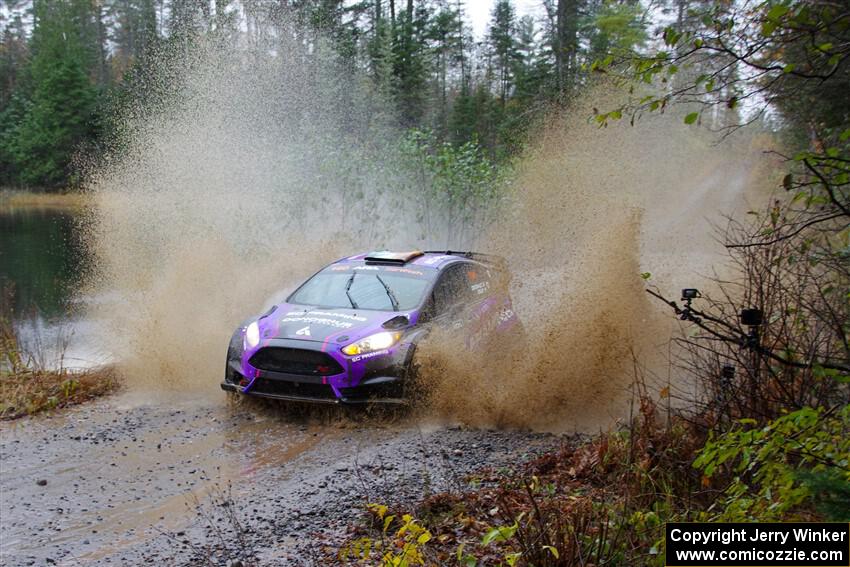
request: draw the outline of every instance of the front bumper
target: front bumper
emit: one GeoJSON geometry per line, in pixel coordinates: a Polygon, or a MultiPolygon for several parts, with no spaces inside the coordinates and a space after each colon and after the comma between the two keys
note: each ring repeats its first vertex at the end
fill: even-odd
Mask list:
{"type": "MultiPolygon", "coordinates": [[[[277,371],[255,367],[239,353],[229,352],[224,382],[220,385],[223,390],[252,396],[291,401],[330,404],[362,404],[367,403],[404,404],[404,385],[415,345],[403,342],[396,345],[385,354],[357,361],[341,356],[332,356],[343,372],[332,375],[315,375],[277,371]]],[[[284,339],[278,339],[265,343],[262,347],[292,349],[314,353],[321,352],[314,342],[284,339]]]]}
{"type": "MultiPolygon", "coordinates": [[[[294,393],[283,393],[264,391],[246,391],[240,386],[226,382],[219,384],[222,390],[231,392],[240,393],[250,396],[289,401],[323,404],[342,404],[359,405],[370,403],[397,405],[407,404],[407,400],[401,395],[380,397],[364,395],[374,387],[384,387],[402,380],[397,377],[376,377],[376,384],[364,384],[348,395],[339,397],[307,394],[301,395],[294,393]]],[[[399,383],[399,391],[404,390],[399,383]]]]}

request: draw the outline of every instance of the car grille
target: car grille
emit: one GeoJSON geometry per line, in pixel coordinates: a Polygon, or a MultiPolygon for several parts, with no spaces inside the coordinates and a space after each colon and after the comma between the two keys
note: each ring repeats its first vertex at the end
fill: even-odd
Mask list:
{"type": "Polygon", "coordinates": [[[261,378],[257,378],[254,383],[250,391],[259,394],[265,394],[304,397],[323,399],[337,399],[330,386],[321,384],[299,383],[261,378]]]}
{"type": "Polygon", "coordinates": [[[249,361],[252,366],[261,370],[299,375],[318,376],[328,376],[342,373],[343,369],[338,362],[326,353],[317,351],[277,347],[265,347],[256,352],[249,361]]]}

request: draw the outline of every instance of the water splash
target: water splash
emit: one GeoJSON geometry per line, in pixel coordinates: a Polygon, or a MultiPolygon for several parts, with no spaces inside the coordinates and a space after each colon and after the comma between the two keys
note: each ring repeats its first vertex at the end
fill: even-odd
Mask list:
{"type": "Polygon", "coordinates": [[[359,250],[389,246],[404,248],[426,245],[440,233],[440,224],[430,234],[416,221],[421,212],[420,186],[404,167],[398,148],[401,132],[393,128],[378,97],[361,77],[344,71],[331,55],[316,55],[306,64],[295,52],[274,57],[246,53],[236,47],[213,42],[200,46],[188,56],[163,53],[167,78],[154,104],[129,109],[120,117],[125,135],[94,169],[88,186],[95,205],[84,227],[93,270],[87,276],[86,293],[97,299],[91,306],[92,315],[105,323],[104,340],[118,356],[118,363],[132,388],[214,390],[221,376],[229,334],[244,317],[260,312],[268,298],[292,286],[330,260],[359,250]]]}
{"type": "MultiPolygon", "coordinates": [[[[105,325],[104,344],[118,355],[118,364],[130,387],[153,392],[179,390],[217,395],[227,342],[235,325],[330,260],[364,249],[426,247],[439,238],[446,224],[420,222],[430,203],[421,198],[426,189],[399,154],[401,134],[367,80],[345,69],[330,55],[305,59],[283,49],[274,58],[212,43],[172,62],[158,104],[122,115],[125,137],[94,169],[88,185],[95,205],[84,230],[93,265],[86,284],[91,314],[105,325]]],[[[423,360],[432,393],[432,416],[471,424],[554,429],[598,428],[624,414],[634,358],[650,365],[666,347],[672,327],[646,299],[639,273],[653,271],[656,279],[679,286],[678,275],[712,268],[719,255],[704,218],[740,207],[751,168],[749,151],[721,151],[677,122],[660,120],[635,129],[617,125],[603,131],[584,120],[590,110],[579,105],[567,116],[554,116],[521,161],[511,197],[495,223],[466,227],[471,241],[452,243],[452,248],[471,246],[507,257],[517,275],[512,292],[530,344],[509,366],[472,368],[465,352],[433,346],[423,360]]],[[[586,97],[599,106],[599,90],[586,97]]]]}
{"type": "MultiPolygon", "coordinates": [[[[604,130],[584,118],[591,115],[589,104],[579,101],[568,114],[553,117],[523,158],[513,202],[504,210],[504,217],[490,229],[491,250],[505,255],[518,275],[512,291],[517,312],[526,326],[528,347],[508,365],[488,357],[478,364],[468,364],[469,356],[457,357],[454,345],[437,340],[425,355],[425,373],[431,384],[432,411],[444,419],[482,426],[511,427],[575,431],[601,429],[628,415],[632,382],[637,373],[645,375],[657,394],[668,376],[670,339],[678,328],[662,305],[648,301],[645,276],[675,297],[681,287],[711,285],[705,276],[724,271],[724,255],[711,224],[723,214],[745,213],[748,194],[759,194],[765,190],[758,182],[758,148],[744,138],[728,148],[713,146],[711,137],[685,128],[677,118],[649,120],[637,128],[616,124],[604,130]]],[[[585,100],[600,106],[615,104],[611,92],[599,88],[590,90],[585,100]]]]}

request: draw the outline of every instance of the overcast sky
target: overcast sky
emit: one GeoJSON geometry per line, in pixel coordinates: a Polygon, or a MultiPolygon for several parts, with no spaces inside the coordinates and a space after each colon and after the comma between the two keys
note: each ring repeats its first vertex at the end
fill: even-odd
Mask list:
{"type": "MultiPolygon", "coordinates": [[[[482,39],[491,17],[491,12],[496,0],[466,0],[466,12],[469,19],[471,20],[475,34],[478,39],[482,39]]],[[[543,13],[542,3],[541,0],[514,0],[514,4],[517,10],[517,18],[527,14],[537,15],[543,13]]]]}

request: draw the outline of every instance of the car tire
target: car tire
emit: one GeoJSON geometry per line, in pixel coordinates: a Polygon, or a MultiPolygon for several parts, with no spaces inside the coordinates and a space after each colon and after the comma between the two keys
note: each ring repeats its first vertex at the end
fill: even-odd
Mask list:
{"type": "Polygon", "coordinates": [[[528,339],[526,330],[522,322],[518,321],[509,335],[513,338],[515,346],[511,349],[520,352],[528,350],[528,339]]]}
{"type": "Polygon", "coordinates": [[[500,372],[506,369],[513,371],[518,368],[521,362],[527,354],[528,350],[528,341],[527,334],[522,322],[518,321],[511,330],[503,335],[493,336],[488,349],[488,355],[486,363],[492,370],[500,372]]]}
{"type": "Polygon", "coordinates": [[[414,406],[420,405],[426,397],[424,388],[420,380],[421,375],[420,366],[417,361],[416,350],[417,346],[413,346],[413,352],[407,361],[403,385],[403,397],[409,405],[414,406]]]}

